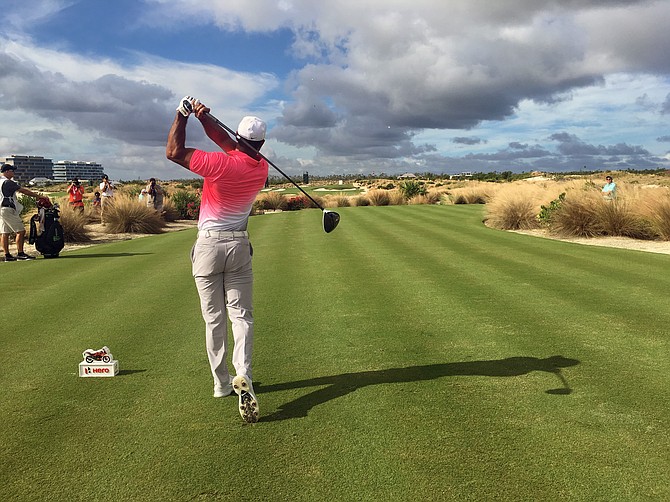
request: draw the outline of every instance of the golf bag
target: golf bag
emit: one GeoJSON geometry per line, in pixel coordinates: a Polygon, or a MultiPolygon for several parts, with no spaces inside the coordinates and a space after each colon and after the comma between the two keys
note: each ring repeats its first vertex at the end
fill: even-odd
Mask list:
{"type": "Polygon", "coordinates": [[[38,213],[33,216],[30,221],[30,226],[29,243],[34,245],[37,251],[42,254],[46,258],[53,258],[58,257],[60,252],[64,246],[64,235],[63,228],[59,221],[59,216],[60,212],[57,204],[46,207],[46,204],[38,204],[38,213]]]}

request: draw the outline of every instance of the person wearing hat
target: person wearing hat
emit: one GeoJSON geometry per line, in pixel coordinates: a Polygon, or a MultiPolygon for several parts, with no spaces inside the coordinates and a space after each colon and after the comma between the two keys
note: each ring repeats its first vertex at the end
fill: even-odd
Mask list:
{"type": "Polygon", "coordinates": [[[101,194],[101,202],[100,206],[101,214],[101,221],[104,226],[105,223],[104,216],[106,207],[107,209],[111,203],[113,199],[114,193],[114,186],[111,182],[106,174],[103,174],[102,180],[99,186],[101,194]]]}
{"type": "Polygon", "coordinates": [[[210,109],[188,95],[181,101],[168,136],[166,151],[167,158],[204,178],[198,225],[198,236],[191,253],[192,271],[200,299],[202,315],[206,326],[206,348],[214,383],[214,397],[223,397],[235,392],[239,398],[239,411],[245,422],[257,422],[259,409],[252,382],[253,309],[252,304],[252,249],[247,232],[248,218],[257,195],[264,186],[268,173],[268,162],[257,153],[265,142],[266,124],[259,117],[245,116],[238,126],[236,139],[232,138],[216,124],[208,113],[210,109]],[[192,112],[199,119],[206,134],[223,151],[209,152],[185,147],[187,119],[192,112]],[[231,321],[234,344],[231,361],[237,375],[232,379],[227,365],[227,325],[226,312],[231,321]]]}
{"type": "Polygon", "coordinates": [[[22,207],[15,196],[17,192],[38,199],[46,199],[39,194],[25,188],[20,187],[18,183],[13,180],[15,168],[12,165],[4,163],[0,168],[0,230],[2,247],[4,252],[4,261],[8,262],[19,260],[31,260],[36,259],[32,256],[28,255],[24,252],[24,243],[26,230],[20,215],[22,207]],[[9,236],[14,233],[16,237],[17,256],[10,255],[9,236]]]}

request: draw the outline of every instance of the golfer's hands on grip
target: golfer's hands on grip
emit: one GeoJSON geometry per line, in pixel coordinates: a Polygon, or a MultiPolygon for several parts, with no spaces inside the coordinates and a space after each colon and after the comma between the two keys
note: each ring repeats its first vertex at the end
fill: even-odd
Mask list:
{"type": "Polygon", "coordinates": [[[176,110],[185,117],[188,117],[191,113],[195,113],[196,117],[200,118],[204,113],[207,113],[211,110],[203,104],[197,99],[191,96],[186,96],[180,100],[180,103],[176,110]]]}

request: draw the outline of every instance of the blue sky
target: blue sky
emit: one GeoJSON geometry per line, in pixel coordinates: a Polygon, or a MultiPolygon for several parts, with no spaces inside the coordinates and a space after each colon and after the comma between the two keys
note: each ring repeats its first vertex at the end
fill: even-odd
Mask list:
{"type": "MultiPolygon", "coordinates": [[[[325,174],[484,171],[560,171],[670,167],[670,32],[662,22],[670,17],[670,1],[600,1],[513,0],[493,4],[485,0],[385,0],[318,2],[304,0],[256,1],[250,4],[208,0],[3,0],[4,19],[0,27],[0,158],[12,154],[100,162],[114,179],[187,177],[190,173],[164,159],[165,139],[181,96],[193,95],[212,108],[212,113],[234,129],[242,115],[255,114],[268,121],[269,131],[264,153],[288,174],[325,174]]],[[[187,130],[187,146],[212,149],[194,118],[187,130]]]]}

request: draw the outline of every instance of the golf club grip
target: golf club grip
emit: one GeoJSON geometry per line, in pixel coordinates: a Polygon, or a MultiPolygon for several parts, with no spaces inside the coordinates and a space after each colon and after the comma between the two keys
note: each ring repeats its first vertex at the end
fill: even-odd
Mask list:
{"type": "Polygon", "coordinates": [[[241,141],[249,148],[262,158],[297,188],[322,211],[325,211],[323,207],[306,192],[287,175],[271,161],[258,150],[251,145],[247,139],[237,136],[237,133],[223,123],[210,113],[206,113],[206,115],[215,122],[218,126],[222,128],[234,137],[238,138],[241,141]]]}

